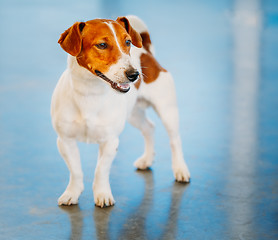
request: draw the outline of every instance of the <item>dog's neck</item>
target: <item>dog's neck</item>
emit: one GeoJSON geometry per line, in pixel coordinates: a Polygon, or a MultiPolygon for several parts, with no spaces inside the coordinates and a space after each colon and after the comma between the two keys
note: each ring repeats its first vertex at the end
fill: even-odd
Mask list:
{"type": "Polygon", "coordinates": [[[78,93],[85,96],[90,95],[97,95],[102,94],[102,95],[108,92],[109,91],[111,91],[110,86],[101,79],[90,72],[90,71],[83,67],[79,65],[75,57],[68,55],[68,69],[70,73],[71,77],[71,83],[74,90],[78,93]]]}

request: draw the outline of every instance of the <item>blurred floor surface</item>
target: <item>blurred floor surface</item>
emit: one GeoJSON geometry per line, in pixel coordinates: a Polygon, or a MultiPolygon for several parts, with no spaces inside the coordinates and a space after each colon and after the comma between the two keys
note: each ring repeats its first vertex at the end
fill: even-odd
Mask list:
{"type": "Polygon", "coordinates": [[[123,0],[119,1],[32,1],[0,1],[0,54],[0,239],[194,239],[278,239],[278,53],[278,4],[274,1],[231,1],[162,1],[158,4],[146,0],[133,2],[123,0]],[[180,113],[180,126],[184,152],[192,177],[191,184],[180,184],[175,182],[171,171],[170,150],[167,135],[160,121],[152,111],[147,112],[156,125],[156,154],[154,166],[148,171],[136,171],[131,163],[143,152],[143,140],[138,131],[127,125],[121,136],[118,154],[113,164],[110,181],[116,202],[114,207],[101,209],[94,206],[91,188],[97,156],[97,146],[79,143],[85,179],[85,190],[80,198],[79,205],[68,207],[57,207],[57,199],[67,185],[68,171],[56,148],[56,135],[52,128],[49,110],[51,94],[60,75],[66,66],[66,55],[57,43],[59,35],[76,21],[87,20],[98,17],[111,18],[134,13],[143,18],[149,27],[158,58],[162,66],[171,71],[175,79],[180,113]]]}

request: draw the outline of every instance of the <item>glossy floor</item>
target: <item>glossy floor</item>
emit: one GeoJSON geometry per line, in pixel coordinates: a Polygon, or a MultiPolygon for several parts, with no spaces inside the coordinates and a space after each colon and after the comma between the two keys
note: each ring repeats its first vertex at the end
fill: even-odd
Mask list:
{"type": "Polygon", "coordinates": [[[0,239],[203,239],[278,239],[278,15],[278,1],[237,0],[187,1],[132,1],[96,0],[68,1],[2,0],[0,4],[0,53],[0,239]],[[158,58],[162,66],[171,71],[175,79],[180,113],[180,126],[184,152],[192,177],[191,184],[179,184],[175,182],[171,171],[170,150],[167,135],[160,121],[152,111],[147,112],[156,125],[156,160],[151,170],[144,172],[135,170],[131,164],[143,152],[143,140],[138,131],[127,125],[121,136],[119,151],[111,171],[111,184],[116,203],[114,207],[101,209],[94,206],[91,187],[97,154],[97,146],[80,144],[82,163],[85,176],[85,188],[78,206],[57,207],[57,199],[67,185],[68,171],[56,148],[56,135],[52,128],[49,111],[51,94],[60,75],[66,66],[66,55],[57,43],[60,34],[76,21],[98,18],[114,18],[127,14],[135,14],[143,18],[149,27],[158,58]]]}

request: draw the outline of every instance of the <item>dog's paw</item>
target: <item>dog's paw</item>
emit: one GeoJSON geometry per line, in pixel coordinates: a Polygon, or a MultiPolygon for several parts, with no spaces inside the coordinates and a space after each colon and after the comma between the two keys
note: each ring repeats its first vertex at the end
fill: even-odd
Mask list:
{"type": "Polygon", "coordinates": [[[78,199],[81,193],[79,192],[71,191],[67,190],[59,197],[58,201],[58,205],[69,205],[78,204],[78,199]]]}
{"type": "Polygon", "coordinates": [[[145,156],[143,156],[139,158],[134,162],[134,166],[138,169],[141,170],[145,170],[149,168],[152,164],[153,160],[152,162],[152,158],[149,157],[149,158],[145,156]]]}
{"type": "Polygon", "coordinates": [[[94,193],[94,197],[95,205],[102,208],[112,206],[115,204],[115,201],[111,192],[111,191],[109,192],[104,192],[94,193]]]}
{"type": "Polygon", "coordinates": [[[184,162],[181,163],[174,166],[173,167],[173,171],[175,178],[177,182],[188,182],[186,183],[190,182],[190,173],[187,166],[184,162]]]}
{"type": "Polygon", "coordinates": [[[81,193],[83,192],[84,188],[83,184],[81,184],[77,187],[73,187],[73,185],[69,185],[63,194],[59,197],[58,201],[58,205],[69,205],[78,204],[78,199],[81,193]]]}

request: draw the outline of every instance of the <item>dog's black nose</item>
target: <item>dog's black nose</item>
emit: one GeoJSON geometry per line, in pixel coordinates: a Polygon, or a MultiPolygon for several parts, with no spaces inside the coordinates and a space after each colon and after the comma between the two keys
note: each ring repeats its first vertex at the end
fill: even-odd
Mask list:
{"type": "Polygon", "coordinates": [[[127,78],[132,82],[136,81],[139,75],[139,72],[137,70],[133,69],[131,70],[127,70],[125,73],[127,78]]]}

